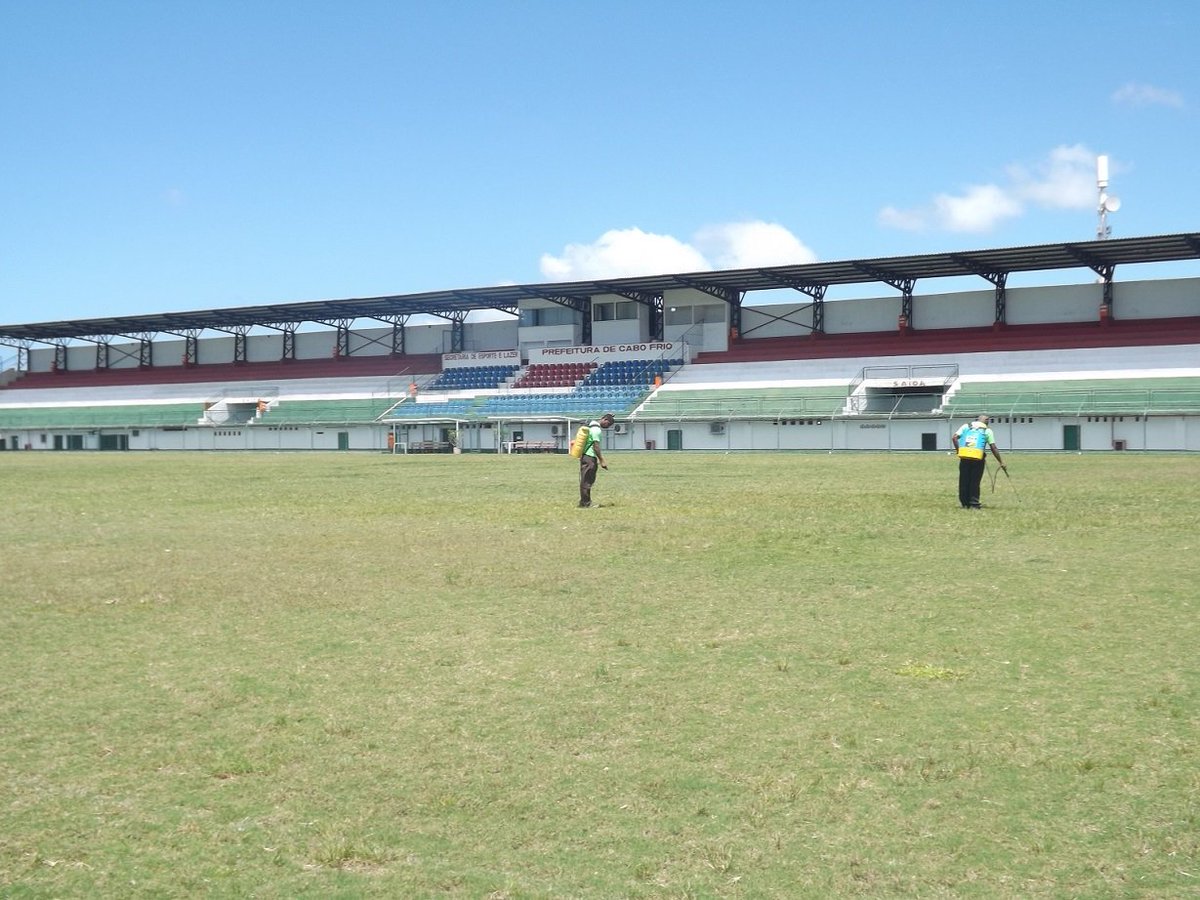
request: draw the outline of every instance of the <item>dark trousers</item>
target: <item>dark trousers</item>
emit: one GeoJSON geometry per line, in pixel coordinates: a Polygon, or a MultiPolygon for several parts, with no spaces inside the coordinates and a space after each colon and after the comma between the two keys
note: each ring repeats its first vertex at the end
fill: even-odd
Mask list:
{"type": "Polygon", "coordinates": [[[959,496],[960,504],[964,507],[979,508],[981,504],[980,499],[982,481],[985,470],[985,459],[979,459],[959,458],[959,496]]]}
{"type": "Polygon", "coordinates": [[[599,468],[597,457],[584,455],[580,459],[580,505],[585,506],[591,504],[591,489],[595,482],[599,468]]]}

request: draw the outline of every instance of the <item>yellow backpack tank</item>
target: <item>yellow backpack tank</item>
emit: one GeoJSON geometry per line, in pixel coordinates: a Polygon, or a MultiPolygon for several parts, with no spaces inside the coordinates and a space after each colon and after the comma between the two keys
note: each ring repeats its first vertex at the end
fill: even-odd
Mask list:
{"type": "Polygon", "coordinates": [[[590,426],[585,424],[580,426],[571,444],[569,452],[571,457],[578,459],[582,457],[587,446],[590,436],[590,426]]]}

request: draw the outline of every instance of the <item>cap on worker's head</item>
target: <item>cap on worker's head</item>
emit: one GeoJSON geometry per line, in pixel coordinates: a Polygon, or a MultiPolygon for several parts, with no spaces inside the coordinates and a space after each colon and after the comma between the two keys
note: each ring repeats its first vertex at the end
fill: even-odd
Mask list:
{"type": "Polygon", "coordinates": [[[606,420],[611,423],[611,422],[615,421],[615,416],[610,412],[605,412],[601,417],[601,421],[606,420]]]}

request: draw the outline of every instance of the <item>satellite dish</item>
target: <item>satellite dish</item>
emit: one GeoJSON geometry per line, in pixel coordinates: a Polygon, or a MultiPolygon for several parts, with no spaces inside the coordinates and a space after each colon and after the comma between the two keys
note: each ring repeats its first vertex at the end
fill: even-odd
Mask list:
{"type": "Polygon", "coordinates": [[[1121,206],[1121,202],[1118,197],[1105,195],[1102,201],[1102,207],[1108,212],[1115,212],[1119,210],[1121,206]]]}

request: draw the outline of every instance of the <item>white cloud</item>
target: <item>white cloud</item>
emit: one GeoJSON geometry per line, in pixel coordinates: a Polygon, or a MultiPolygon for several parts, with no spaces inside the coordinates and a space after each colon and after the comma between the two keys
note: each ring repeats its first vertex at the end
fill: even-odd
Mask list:
{"type": "Polygon", "coordinates": [[[681,272],[805,263],[816,261],[816,255],[785,228],[778,224],[755,221],[723,224],[703,228],[689,244],[672,236],[645,232],[637,228],[608,231],[592,244],[568,244],[560,255],[543,254],[540,260],[540,270],[552,282],[625,277],[681,272]]]}
{"type": "Polygon", "coordinates": [[[926,206],[907,209],[886,206],[880,210],[876,220],[882,225],[907,231],[923,231],[933,229],[945,231],[978,233],[990,231],[1002,220],[1019,216],[1022,211],[1022,204],[1013,194],[994,184],[968,186],[960,195],[938,194],[926,206]]]}
{"type": "Polygon", "coordinates": [[[928,210],[916,208],[901,209],[890,205],[881,208],[876,217],[876,221],[881,226],[914,232],[923,232],[930,227],[930,214],[928,210]]]}
{"type": "Polygon", "coordinates": [[[1018,164],[1011,165],[1008,170],[1016,194],[1022,199],[1042,208],[1055,209],[1083,209],[1096,205],[1096,165],[1097,155],[1082,145],[1056,147],[1047,159],[1030,170],[1018,164]]]}
{"type": "Polygon", "coordinates": [[[1151,106],[1164,106],[1174,108],[1183,108],[1185,104],[1184,98],[1179,92],[1147,84],[1131,82],[1120,87],[1111,96],[1112,101],[1118,105],[1138,107],[1151,106]]]}
{"type": "Polygon", "coordinates": [[[914,209],[904,210],[891,206],[885,206],[880,211],[877,218],[879,223],[887,227],[910,231],[921,231],[928,227],[928,216],[920,210],[914,209]]]}
{"type": "Polygon", "coordinates": [[[560,257],[545,253],[540,260],[541,271],[549,280],[564,281],[624,277],[686,271],[699,271],[707,268],[707,263],[697,250],[671,236],[648,233],[636,228],[621,230],[609,230],[592,244],[568,244],[560,257]]]}
{"type": "Polygon", "coordinates": [[[882,226],[912,231],[937,230],[978,233],[990,231],[1003,221],[1024,215],[1031,208],[1058,210],[1091,208],[1095,202],[1096,189],[1095,176],[1096,154],[1082,145],[1055,147],[1046,158],[1031,166],[1016,163],[1007,167],[1005,183],[970,185],[957,194],[944,193],[936,195],[928,204],[908,209],[886,206],[880,210],[877,220],[882,226]]]}
{"type": "Polygon", "coordinates": [[[695,243],[712,262],[715,269],[732,269],[812,263],[817,260],[817,255],[780,224],[757,221],[708,226],[696,234],[695,243]]]}
{"type": "Polygon", "coordinates": [[[993,184],[970,186],[963,194],[957,196],[942,194],[935,197],[933,203],[933,219],[938,226],[947,231],[976,233],[990,231],[1000,221],[1020,215],[1023,207],[1010,193],[993,184]]]}

